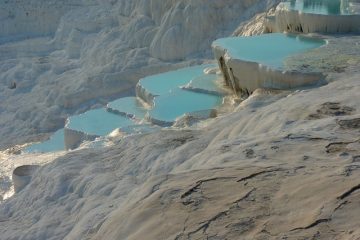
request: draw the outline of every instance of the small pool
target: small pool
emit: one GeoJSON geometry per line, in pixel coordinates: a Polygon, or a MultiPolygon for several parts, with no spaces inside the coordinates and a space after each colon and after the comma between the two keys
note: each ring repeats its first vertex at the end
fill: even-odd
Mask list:
{"type": "Polygon", "coordinates": [[[149,92],[154,95],[163,95],[169,93],[170,90],[188,84],[193,78],[204,75],[204,69],[216,66],[212,64],[206,64],[208,65],[203,65],[185,68],[177,70],[151,76],[143,78],[139,82],[140,85],[149,92]]]}
{"type": "Polygon", "coordinates": [[[70,117],[66,126],[67,128],[75,130],[86,133],[91,135],[104,136],[112,132],[114,129],[126,126],[132,125],[135,123],[128,118],[120,115],[113,114],[107,111],[103,108],[91,110],[82,114],[70,117]]]}
{"type": "Polygon", "coordinates": [[[59,129],[61,130],[56,131],[49,139],[41,143],[39,143],[31,145],[25,149],[25,152],[35,153],[36,152],[50,152],[61,151],[65,149],[64,140],[64,129],[59,129]]]}
{"type": "Polygon", "coordinates": [[[189,90],[206,93],[219,95],[223,95],[223,90],[219,88],[218,84],[216,81],[218,80],[219,76],[215,74],[204,74],[191,80],[187,85],[185,85],[184,89],[189,90]]]}
{"type": "Polygon", "coordinates": [[[304,52],[321,46],[326,43],[324,40],[302,37],[294,35],[277,33],[276,33],[247,37],[234,37],[219,39],[214,42],[212,46],[219,46],[222,48],[227,50],[231,57],[246,61],[255,62],[274,68],[282,68],[284,60],[289,56],[304,52]]]}
{"type": "Polygon", "coordinates": [[[222,97],[214,95],[199,93],[194,92],[180,89],[174,89],[170,94],[159,96],[155,98],[154,102],[155,104],[153,109],[149,111],[150,117],[157,120],[168,122],[174,122],[176,118],[188,113],[205,110],[213,109],[222,104],[222,97]]]}
{"type": "Polygon", "coordinates": [[[123,97],[125,98],[121,98],[109,103],[107,106],[109,110],[122,115],[126,115],[137,119],[142,119],[144,118],[147,111],[142,105],[139,101],[137,97],[123,97]]]}
{"type": "Polygon", "coordinates": [[[347,0],[289,0],[282,3],[284,7],[291,10],[295,10],[306,13],[318,14],[327,15],[352,15],[360,13],[360,3],[355,1],[347,0]]]}

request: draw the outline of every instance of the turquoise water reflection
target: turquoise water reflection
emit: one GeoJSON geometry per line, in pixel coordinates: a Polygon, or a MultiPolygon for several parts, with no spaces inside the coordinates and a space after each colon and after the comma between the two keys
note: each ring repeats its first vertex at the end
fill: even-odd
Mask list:
{"type": "Polygon", "coordinates": [[[173,89],[188,84],[191,80],[204,74],[204,69],[215,66],[210,64],[208,65],[203,65],[185,68],[173,71],[155,75],[149,76],[140,80],[139,83],[141,86],[154,95],[163,95],[169,93],[173,89]]]}
{"type": "Polygon", "coordinates": [[[189,113],[204,110],[213,109],[222,103],[222,97],[214,95],[198,93],[190,91],[179,89],[174,89],[170,94],[161,96],[155,98],[155,107],[149,113],[152,118],[163,121],[169,122],[173,122],[177,118],[185,114],[185,113],[189,113]]]}
{"type": "Polygon", "coordinates": [[[64,140],[64,129],[61,129],[57,131],[50,137],[50,139],[45,141],[41,143],[34,144],[30,146],[25,149],[25,152],[32,152],[30,153],[37,152],[50,152],[61,151],[65,149],[64,140]]]}
{"type": "Polygon", "coordinates": [[[267,66],[275,68],[279,68],[283,67],[283,63],[286,58],[292,55],[310,50],[321,46],[325,44],[325,41],[321,40],[301,37],[295,35],[291,35],[279,33],[272,33],[274,34],[269,34],[247,37],[234,37],[219,39],[214,42],[213,45],[220,46],[225,49],[227,49],[230,55],[235,58],[247,61],[260,63],[267,66]]]}
{"type": "Polygon", "coordinates": [[[123,114],[130,115],[130,117],[133,117],[137,119],[142,119],[144,118],[147,111],[146,110],[136,97],[123,97],[125,98],[121,98],[109,103],[108,106],[109,109],[123,114]]]}
{"type": "Polygon", "coordinates": [[[110,113],[103,108],[91,110],[82,114],[70,117],[67,125],[66,126],[67,128],[83,132],[92,135],[104,136],[110,133],[115,129],[121,127],[128,126],[134,124],[131,120],[126,117],[110,113]]]}

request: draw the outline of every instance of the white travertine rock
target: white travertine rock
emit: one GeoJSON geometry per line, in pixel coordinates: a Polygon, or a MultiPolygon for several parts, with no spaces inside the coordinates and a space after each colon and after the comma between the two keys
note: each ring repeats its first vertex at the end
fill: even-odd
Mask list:
{"type": "Polygon", "coordinates": [[[65,127],[64,130],[64,142],[65,150],[70,150],[75,149],[80,146],[83,142],[87,141],[91,141],[95,140],[98,136],[92,135],[82,132],[65,127]]]}
{"type": "Polygon", "coordinates": [[[12,176],[13,186],[14,184],[14,189],[15,193],[19,192],[20,191],[27,185],[28,185],[31,180],[32,176],[34,173],[39,167],[38,165],[23,165],[14,169],[12,176]]]}
{"type": "MultiPolygon", "coordinates": [[[[303,238],[310,239],[315,235],[322,239],[356,239],[359,235],[359,193],[358,189],[360,173],[358,166],[360,152],[357,120],[360,116],[360,99],[358,95],[360,88],[358,67],[356,72],[341,73],[337,80],[319,88],[285,94],[268,93],[264,91],[258,91],[235,111],[212,120],[202,128],[166,130],[114,140],[115,144],[99,149],[81,149],[67,153],[39,168],[26,188],[0,204],[0,239],[23,239],[32,240],[47,239],[136,240],[183,239],[203,239],[216,235],[218,239],[280,239],[284,236],[295,239],[303,238]],[[332,219],[314,225],[323,215],[332,219]],[[351,115],[335,116],[340,111],[346,110],[351,115]]],[[[20,158],[39,158],[43,156],[31,155],[20,158]]],[[[12,162],[8,161],[6,167],[10,169],[12,162]]],[[[15,163],[20,159],[12,158],[15,163]]]]}
{"type": "Polygon", "coordinates": [[[283,31],[291,32],[314,33],[339,33],[360,32],[360,15],[326,15],[309,13],[301,12],[294,10],[290,10],[283,8],[279,7],[275,13],[275,18],[267,22],[268,26],[267,26],[270,32],[285,32],[283,31]]]}

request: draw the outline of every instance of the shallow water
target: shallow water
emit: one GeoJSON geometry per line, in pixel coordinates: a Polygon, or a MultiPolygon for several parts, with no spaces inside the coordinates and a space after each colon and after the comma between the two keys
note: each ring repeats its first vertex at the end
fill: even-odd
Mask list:
{"type": "Polygon", "coordinates": [[[155,98],[155,107],[149,113],[152,118],[163,121],[169,122],[173,122],[177,118],[185,114],[198,111],[211,109],[215,108],[222,103],[222,97],[214,95],[199,93],[194,92],[180,89],[174,89],[170,94],[161,96],[155,98]]]}
{"type": "Polygon", "coordinates": [[[236,37],[224,38],[216,40],[213,45],[221,47],[228,50],[229,54],[234,58],[252,62],[256,62],[273,68],[282,68],[284,61],[287,57],[319,47],[325,44],[323,40],[300,37],[293,35],[278,33],[272,33],[274,34],[269,34],[247,37],[236,37]]]}
{"type": "Polygon", "coordinates": [[[354,1],[344,0],[290,0],[283,3],[286,8],[303,12],[308,13],[328,15],[346,15],[359,14],[359,4],[354,1]]]}
{"type": "Polygon", "coordinates": [[[65,126],[68,128],[79,131],[89,134],[93,135],[104,136],[112,132],[114,129],[134,124],[134,122],[127,118],[116,114],[110,113],[103,108],[92,110],[76,116],[70,117],[68,124],[65,126]]]}
{"type": "Polygon", "coordinates": [[[61,129],[57,131],[50,137],[50,139],[41,143],[34,144],[30,146],[25,149],[25,152],[50,152],[61,151],[65,149],[64,140],[64,129],[61,129]]]}
{"type": "Polygon", "coordinates": [[[135,118],[138,119],[142,119],[144,118],[147,111],[138,100],[136,97],[123,97],[125,98],[121,98],[109,103],[108,106],[109,110],[114,110],[124,114],[131,115],[135,118]]]}
{"type": "Polygon", "coordinates": [[[217,93],[217,95],[221,94],[222,91],[218,86],[216,82],[219,77],[218,75],[214,74],[205,74],[191,80],[185,87],[186,88],[203,91],[204,92],[213,93],[217,93]]]}
{"type": "Polygon", "coordinates": [[[185,68],[173,71],[146,77],[140,80],[139,83],[141,86],[154,95],[163,95],[169,93],[173,89],[188,84],[191,80],[204,74],[204,69],[215,66],[216,65],[209,64],[207,65],[203,65],[185,68]]]}

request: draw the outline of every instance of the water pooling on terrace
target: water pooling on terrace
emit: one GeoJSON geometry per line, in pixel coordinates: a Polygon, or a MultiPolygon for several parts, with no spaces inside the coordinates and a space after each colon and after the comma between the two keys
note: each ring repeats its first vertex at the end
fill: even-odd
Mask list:
{"type": "Polygon", "coordinates": [[[126,116],[140,120],[144,118],[146,114],[147,111],[137,97],[124,97],[111,102],[107,104],[107,110],[116,114],[119,114],[123,116],[126,116]]]}
{"type": "Polygon", "coordinates": [[[140,80],[138,84],[139,85],[148,92],[155,96],[160,95],[168,94],[171,90],[187,84],[193,79],[200,76],[204,75],[204,69],[216,66],[212,64],[206,64],[208,65],[203,65],[191,67],[184,68],[173,71],[168,72],[154,75],[146,77],[140,80]]]}
{"type": "Polygon", "coordinates": [[[226,94],[225,89],[220,89],[218,81],[217,83],[218,77],[216,74],[204,74],[204,75],[197,77],[193,79],[187,84],[183,87],[181,88],[191,91],[203,93],[212,94],[222,96],[226,94]]]}
{"type": "Polygon", "coordinates": [[[154,107],[149,113],[150,117],[156,121],[163,122],[166,126],[166,123],[170,124],[176,120],[176,118],[188,113],[189,114],[195,113],[199,115],[202,110],[204,113],[200,115],[205,118],[210,115],[209,111],[213,109],[222,104],[222,97],[217,95],[200,93],[179,89],[175,89],[169,94],[167,94],[156,97],[154,101],[154,107]]]}
{"type": "Polygon", "coordinates": [[[94,109],[79,115],[73,116],[68,119],[68,123],[66,124],[66,128],[89,134],[89,135],[104,136],[112,132],[114,129],[119,128],[126,126],[132,125],[135,123],[128,118],[123,116],[110,113],[103,108],[98,109],[94,109]]]}
{"type": "Polygon", "coordinates": [[[282,2],[282,6],[290,10],[294,10],[306,13],[318,14],[327,15],[349,15],[360,14],[360,4],[358,1],[344,0],[291,0],[282,2]]]}
{"type": "MultiPolygon", "coordinates": [[[[156,95],[151,110],[144,108],[141,101],[136,97],[129,97],[121,98],[107,104],[106,108],[91,110],[82,114],[70,117],[66,125],[66,131],[70,130],[92,136],[106,136],[114,130],[119,127],[121,132],[127,135],[133,134],[150,132],[160,128],[144,121],[138,121],[145,118],[147,112],[149,112],[149,119],[157,120],[150,122],[164,126],[170,126],[179,117],[187,113],[197,112],[195,116],[208,117],[214,108],[222,103],[222,97],[224,94],[217,86],[216,81],[219,75],[213,74],[204,74],[204,70],[216,66],[213,64],[209,64],[199,66],[191,67],[152,76],[142,79],[141,83],[150,88],[145,91],[152,91],[152,94],[156,95]],[[181,88],[182,87],[192,89],[190,91],[181,88]]],[[[64,150],[64,131],[61,129],[61,133],[53,137],[47,142],[30,146],[35,150],[41,152],[64,150]],[[56,146],[54,149],[38,148],[43,144],[52,144],[56,146]]]]}
{"type": "Polygon", "coordinates": [[[320,47],[326,43],[324,40],[310,38],[287,34],[277,33],[269,34],[247,37],[234,37],[218,39],[213,43],[213,47],[219,47],[226,50],[227,53],[233,58],[251,62],[255,62],[276,69],[281,69],[284,65],[286,58],[299,53],[305,52],[312,49],[320,47]]]}
{"type": "Polygon", "coordinates": [[[64,129],[59,129],[61,130],[56,131],[49,139],[41,143],[39,143],[31,145],[25,149],[25,152],[50,152],[61,151],[65,149],[64,140],[64,129]]]}
{"type": "Polygon", "coordinates": [[[148,114],[148,119],[152,122],[164,126],[168,126],[175,122],[175,120],[185,114],[194,115],[203,118],[209,117],[215,108],[221,104],[224,93],[217,85],[216,80],[218,79],[218,75],[214,74],[205,74],[204,71],[215,66],[216,65],[210,64],[185,68],[161,74],[150,76],[140,80],[138,85],[142,88],[138,96],[148,102],[152,107],[148,114]],[[141,94],[151,94],[154,98],[149,99],[141,94]]]}

